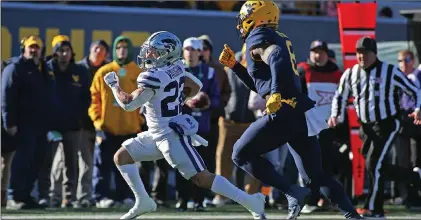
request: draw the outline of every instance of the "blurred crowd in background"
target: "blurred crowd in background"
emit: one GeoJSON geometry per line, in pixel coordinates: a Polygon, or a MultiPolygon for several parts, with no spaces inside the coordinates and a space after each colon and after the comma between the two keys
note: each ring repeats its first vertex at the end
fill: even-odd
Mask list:
{"type": "MultiPolygon", "coordinates": [[[[131,39],[124,36],[118,36],[110,46],[103,40],[92,42],[87,56],[81,60],[75,60],[72,45],[68,36],[56,35],[51,42],[46,42],[38,36],[27,36],[21,43],[21,55],[2,62],[2,155],[3,167],[1,183],[1,205],[11,209],[28,209],[52,207],[75,208],[95,207],[99,208],[122,207],[131,208],[134,202],[133,195],[113,163],[113,156],[123,141],[148,129],[141,111],[126,112],[121,109],[115,100],[110,89],[103,83],[103,76],[113,68],[119,68],[120,84],[123,90],[130,92],[137,88],[136,79],[141,70],[134,59],[138,51],[134,50],[131,39]],[[52,44],[53,54],[45,54],[45,44],[52,44]]],[[[236,167],[231,160],[233,145],[251,123],[261,116],[266,102],[247,89],[231,70],[220,65],[217,58],[221,49],[213,48],[212,33],[183,39],[183,57],[187,69],[203,82],[203,91],[210,97],[211,105],[206,109],[197,110],[184,105],[183,112],[194,116],[200,123],[199,134],[209,141],[209,146],[198,150],[210,171],[224,176],[249,193],[260,191],[269,196],[268,206],[283,209],[287,208],[286,199],[276,190],[263,184],[236,167]]],[[[172,170],[165,160],[138,163],[140,173],[146,188],[160,206],[172,206],[181,211],[189,210],[204,211],[209,208],[232,202],[225,198],[194,186],[172,170]]],[[[334,173],[344,185],[348,195],[352,198],[352,172],[348,124],[336,127],[328,140],[321,143],[325,170],[334,173]]],[[[336,64],[336,55],[321,38],[314,41],[309,47],[308,59],[298,64],[304,88],[307,86],[306,71],[314,71],[329,74],[335,77],[343,72],[336,64]]],[[[150,2],[135,1],[119,2],[91,2],[65,1],[64,4],[88,4],[172,8],[217,9],[227,11],[237,11],[243,2],[198,2],[192,1],[168,2],[164,1],[150,2]]],[[[285,147],[264,155],[275,163],[279,171],[300,183],[300,178],[290,153],[285,147]]],[[[406,166],[420,166],[420,156],[410,152],[399,153],[402,148],[409,148],[407,139],[420,151],[420,140],[402,133],[401,138],[390,155],[390,160],[396,162],[398,157],[407,162],[406,166]]],[[[398,183],[387,188],[387,202],[391,204],[403,204],[410,208],[421,207],[421,197],[417,195],[408,200],[407,183],[398,183]]],[[[289,2],[282,6],[285,13],[303,13],[309,15],[326,15],[332,1],[318,2],[289,2]]],[[[415,64],[414,53],[405,50],[395,55],[402,73],[421,75],[415,64]]],[[[302,213],[308,213],[318,210],[335,209],[323,198],[313,198],[302,213]]],[[[244,48],[236,53],[237,61],[246,66],[244,48]]],[[[327,103],[330,112],[331,99],[327,103]]],[[[332,82],[327,76],[326,81],[332,82]]]]}
{"type": "MultiPolygon", "coordinates": [[[[157,8],[180,9],[212,10],[232,12],[233,11],[235,12],[239,10],[245,1],[196,1],[192,0],[188,1],[69,1],[40,1],[37,3],[42,3],[49,4],[54,3],[58,4],[81,5],[111,6],[132,7],[157,8]]],[[[308,15],[309,16],[330,16],[334,17],[337,16],[336,4],[337,0],[317,1],[299,1],[276,1],[281,10],[282,14],[308,15]]],[[[379,9],[379,16],[389,18],[391,18],[395,16],[392,9],[393,6],[384,6],[379,9]]],[[[18,1],[22,3],[26,1],[18,1]]]]}

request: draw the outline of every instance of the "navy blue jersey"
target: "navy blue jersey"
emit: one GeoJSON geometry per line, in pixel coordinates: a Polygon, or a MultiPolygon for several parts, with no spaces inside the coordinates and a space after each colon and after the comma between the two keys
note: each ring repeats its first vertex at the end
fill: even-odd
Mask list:
{"type": "Polygon", "coordinates": [[[259,27],[251,31],[245,42],[247,48],[246,52],[247,66],[248,73],[253,80],[258,94],[263,98],[272,93],[280,93],[283,99],[291,99],[295,98],[299,105],[307,110],[314,107],[314,102],[306,95],[302,93],[301,83],[296,64],[295,56],[291,42],[287,36],[273,29],[264,27],[259,27]],[[280,47],[280,54],[277,54],[277,63],[275,73],[276,75],[274,83],[272,80],[271,66],[267,64],[264,61],[251,57],[251,50],[258,47],[265,46],[276,45],[280,47]]]}

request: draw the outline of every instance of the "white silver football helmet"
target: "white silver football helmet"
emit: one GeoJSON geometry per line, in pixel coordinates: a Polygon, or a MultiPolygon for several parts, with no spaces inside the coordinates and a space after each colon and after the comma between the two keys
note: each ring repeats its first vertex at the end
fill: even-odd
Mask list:
{"type": "Polygon", "coordinates": [[[166,31],[161,31],[153,34],[144,42],[142,46],[139,54],[137,60],[139,67],[143,69],[158,68],[172,64],[181,59],[182,49],[182,44],[178,37],[174,34],[166,31]]]}

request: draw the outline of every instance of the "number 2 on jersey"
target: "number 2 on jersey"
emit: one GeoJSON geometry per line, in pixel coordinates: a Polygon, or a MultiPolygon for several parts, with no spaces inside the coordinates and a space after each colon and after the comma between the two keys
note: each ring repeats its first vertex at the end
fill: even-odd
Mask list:
{"type": "MultiPolygon", "coordinates": [[[[292,65],[292,68],[295,74],[298,75],[299,75],[296,65],[296,61],[295,54],[292,48],[292,44],[290,40],[286,40],[286,46],[287,46],[290,57],[290,61],[292,65]]],[[[286,38],[288,37],[284,34],[278,31],[277,32],[281,37],[286,38]]]]}
{"type": "Polygon", "coordinates": [[[173,117],[178,115],[181,111],[182,110],[181,105],[181,101],[176,99],[180,97],[181,97],[182,88],[184,87],[184,77],[180,77],[179,81],[176,80],[169,83],[164,89],[165,92],[169,92],[173,89],[175,89],[174,93],[175,94],[167,97],[161,101],[161,111],[162,117],[173,117]],[[176,103],[174,102],[179,101],[179,105],[175,105],[173,109],[169,109],[169,104],[172,103],[176,103]]]}

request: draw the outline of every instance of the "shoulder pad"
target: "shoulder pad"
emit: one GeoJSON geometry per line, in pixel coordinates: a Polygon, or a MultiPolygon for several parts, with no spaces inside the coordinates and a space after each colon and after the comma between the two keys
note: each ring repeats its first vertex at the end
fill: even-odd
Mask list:
{"type": "Polygon", "coordinates": [[[275,30],[268,28],[257,28],[253,30],[252,30],[246,40],[247,49],[248,48],[252,48],[262,44],[273,43],[274,41],[274,37],[279,36],[276,32],[275,30]]]}
{"type": "Polygon", "coordinates": [[[157,74],[161,71],[148,71],[140,73],[137,79],[137,83],[139,87],[154,89],[160,89],[162,84],[163,84],[163,79],[157,74]]]}

